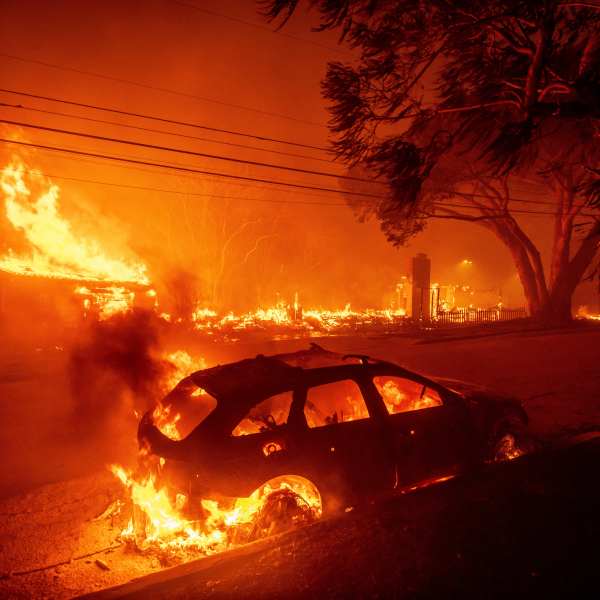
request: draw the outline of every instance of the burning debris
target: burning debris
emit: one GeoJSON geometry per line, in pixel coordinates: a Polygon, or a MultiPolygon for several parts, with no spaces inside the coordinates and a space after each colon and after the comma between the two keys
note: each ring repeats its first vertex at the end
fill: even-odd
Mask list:
{"type": "Polygon", "coordinates": [[[313,309],[303,309],[297,306],[280,303],[276,306],[240,314],[228,313],[223,315],[207,308],[197,309],[192,315],[192,320],[195,330],[206,335],[227,334],[234,337],[242,332],[263,331],[267,330],[273,333],[313,335],[342,334],[364,330],[390,330],[404,326],[406,322],[406,312],[402,309],[388,309],[382,310],[368,309],[360,311],[352,310],[350,304],[339,310],[313,309]]]}

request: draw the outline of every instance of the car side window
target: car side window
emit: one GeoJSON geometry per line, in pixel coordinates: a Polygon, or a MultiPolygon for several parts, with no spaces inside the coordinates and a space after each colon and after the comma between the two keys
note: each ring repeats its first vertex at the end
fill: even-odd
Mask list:
{"type": "Polygon", "coordinates": [[[240,422],[232,432],[232,436],[242,436],[272,430],[282,425],[286,424],[290,410],[293,396],[293,392],[289,391],[268,398],[262,401],[251,409],[245,417],[240,422]]]}
{"type": "Polygon", "coordinates": [[[337,423],[369,418],[368,410],[358,384],[352,380],[343,380],[327,384],[315,386],[308,389],[305,403],[304,412],[308,426],[312,428],[320,427],[337,423]]]}
{"type": "Polygon", "coordinates": [[[443,405],[442,400],[439,394],[435,390],[420,383],[405,378],[387,375],[374,377],[373,381],[386,406],[389,414],[393,414],[420,410],[443,405]]]}

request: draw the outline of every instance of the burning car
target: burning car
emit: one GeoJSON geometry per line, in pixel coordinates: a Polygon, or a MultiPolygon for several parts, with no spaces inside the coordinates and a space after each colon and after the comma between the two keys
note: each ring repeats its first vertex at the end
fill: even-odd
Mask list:
{"type": "Polygon", "coordinates": [[[323,513],[329,514],[387,491],[403,490],[463,472],[484,462],[517,457],[526,443],[527,415],[519,402],[462,382],[425,377],[390,362],[359,355],[342,356],[314,345],[308,350],[287,354],[257,357],[198,371],[180,381],[158,408],[143,415],[137,434],[142,448],[161,459],[191,495],[202,497],[245,497],[271,481],[292,480],[318,491],[323,513]],[[169,435],[169,423],[183,424],[187,417],[189,433],[179,440],[169,435]]]}

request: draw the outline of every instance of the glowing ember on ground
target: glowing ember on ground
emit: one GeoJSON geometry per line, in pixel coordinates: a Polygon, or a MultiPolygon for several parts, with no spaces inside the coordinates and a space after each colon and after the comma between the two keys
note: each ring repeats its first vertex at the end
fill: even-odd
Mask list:
{"type": "Polygon", "coordinates": [[[268,328],[332,333],[344,329],[352,329],[365,326],[387,326],[404,323],[405,311],[401,309],[385,309],[381,310],[369,309],[358,311],[352,310],[349,303],[342,309],[333,310],[321,309],[303,309],[297,305],[297,298],[294,305],[287,305],[282,302],[272,307],[258,309],[254,311],[240,314],[230,313],[222,315],[213,310],[201,307],[193,312],[192,319],[195,329],[205,333],[212,333],[226,330],[239,331],[268,328]]]}

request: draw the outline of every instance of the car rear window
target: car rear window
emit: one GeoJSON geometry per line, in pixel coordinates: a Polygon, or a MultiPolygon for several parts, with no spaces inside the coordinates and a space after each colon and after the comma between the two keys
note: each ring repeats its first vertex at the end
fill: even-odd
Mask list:
{"type": "Polygon", "coordinates": [[[325,426],[336,423],[369,418],[368,411],[360,389],[357,383],[352,380],[343,380],[308,388],[304,412],[308,426],[312,428],[325,426]]]}
{"type": "Polygon", "coordinates": [[[252,434],[274,429],[279,426],[284,425],[287,421],[293,396],[293,391],[288,391],[268,398],[253,407],[232,432],[232,436],[240,436],[252,434]]]}
{"type": "Polygon", "coordinates": [[[386,406],[389,414],[393,414],[420,410],[442,405],[442,400],[438,393],[431,388],[408,379],[394,376],[375,376],[373,381],[386,406]]]}

